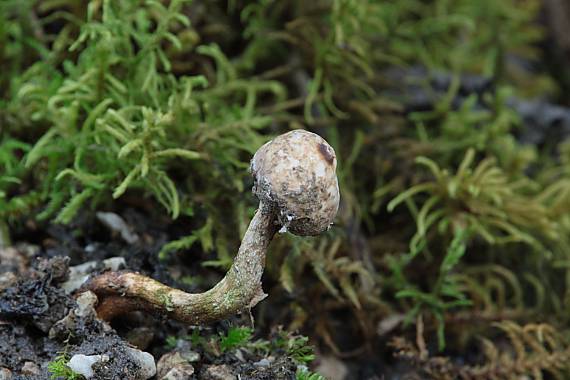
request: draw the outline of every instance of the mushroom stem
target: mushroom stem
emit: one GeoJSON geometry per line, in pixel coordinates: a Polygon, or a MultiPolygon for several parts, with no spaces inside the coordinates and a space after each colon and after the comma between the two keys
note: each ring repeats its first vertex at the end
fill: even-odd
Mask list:
{"type": "Polygon", "coordinates": [[[146,310],[163,313],[173,319],[192,324],[206,323],[226,318],[236,313],[253,307],[266,296],[262,291],[261,280],[265,264],[265,255],[269,244],[279,225],[299,236],[316,235],[328,229],[338,210],[340,197],[336,172],[336,156],[332,147],[321,136],[302,130],[295,130],[279,136],[262,146],[255,154],[251,162],[251,171],[254,178],[254,193],[260,201],[259,207],[247,230],[239,250],[230,269],[224,278],[210,290],[199,294],[190,294],[167,286],[137,273],[127,272],[109,272],[92,279],[84,288],[97,294],[99,299],[98,314],[107,320],[131,310],[146,310]]]}
{"type": "Polygon", "coordinates": [[[116,316],[130,311],[141,310],[163,313],[173,319],[190,324],[201,324],[223,319],[254,306],[266,296],[261,288],[261,279],[265,264],[265,255],[270,242],[277,230],[275,213],[272,208],[261,203],[250,223],[231,267],[223,279],[211,289],[203,293],[191,294],[168,286],[138,273],[130,272],[106,272],[92,279],[86,284],[85,289],[93,291],[99,298],[97,310],[100,317],[105,320],[110,320],[116,316]]]}

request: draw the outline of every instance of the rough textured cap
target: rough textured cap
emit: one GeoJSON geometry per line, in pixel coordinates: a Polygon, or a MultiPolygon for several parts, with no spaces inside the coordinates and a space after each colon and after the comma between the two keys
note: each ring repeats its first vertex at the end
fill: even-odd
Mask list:
{"type": "Polygon", "coordinates": [[[289,231],[298,235],[316,235],[328,229],[332,222],[338,210],[340,197],[336,172],[336,156],[332,147],[321,137],[313,133],[303,130],[295,130],[279,136],[262,146],[256,153],[251,162],[251,170],[255,181],[253,191],[261,202],[266,206],[276,207],[278,220],[282,227],[282,231],[289,231]]]}

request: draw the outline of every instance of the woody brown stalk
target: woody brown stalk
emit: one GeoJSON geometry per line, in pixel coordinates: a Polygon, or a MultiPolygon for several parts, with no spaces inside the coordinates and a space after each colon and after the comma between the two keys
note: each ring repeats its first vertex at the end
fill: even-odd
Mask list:
{"type": "Polygon", "coordinates": [[[85,288],[94,292],[98,296],[99,302],[97,310],[100,317],[106,320],[133,310],[143,310],[165,314],[170,318],[191,324],[202,324],[222,319],[251,308],[266,296],[262,290],[261,281],[265,263],[265,255],[270,242],[277,230],[288,231],[300,235],[317,235],[329,227],[338,209],[339,197],[336,175],[336,157],[333,149],[319,136],[303,130],[296,130],[280,136],[260,148],[252,160],[251,169],[255,180],[253,191],[260,200],[260,204],[245,234],[238,252],[231,267],[223,279],[211,289],[203,293],[191,294],[167,286],[143,275],[131,272],[106,272],[90,280],[85,288]]]}

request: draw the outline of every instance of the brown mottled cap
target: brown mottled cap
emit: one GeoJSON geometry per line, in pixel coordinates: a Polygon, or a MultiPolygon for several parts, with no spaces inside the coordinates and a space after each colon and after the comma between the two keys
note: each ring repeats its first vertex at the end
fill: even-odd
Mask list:
{"type": "Polygon", "coordinates": [[[251,170],[255,181],[253,191],[261,202],[266,206],[275,207],[282,232],[289,231],[297,235],[316,235],[328,229],[332,222],[338,210],[340,197],[336,172],[336,156],[332,147],[321,137],[313,133],[303,130],[295,130],[279,136],[262,146],[256,153],[251,162],[251,170]]]}

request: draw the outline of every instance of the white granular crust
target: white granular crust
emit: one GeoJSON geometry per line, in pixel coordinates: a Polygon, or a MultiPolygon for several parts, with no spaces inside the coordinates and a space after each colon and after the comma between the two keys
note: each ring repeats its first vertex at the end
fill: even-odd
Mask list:
{"type": "Polygon", "coordinates": [[[332,222],[338,210],[340,198],[336,173],[336,155],[332,147],[321,137],[313,133],[303,130],[295,130],[277,137],[260,148],[253,157],[251,164],[251,168],[255,181],[253,191],[264,205],[276,207],[278,221],[282,227],[282,231],[286,230],[298,235],[316,235],[328,229],[332,222]]]}

